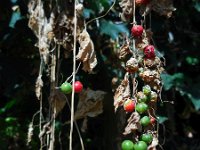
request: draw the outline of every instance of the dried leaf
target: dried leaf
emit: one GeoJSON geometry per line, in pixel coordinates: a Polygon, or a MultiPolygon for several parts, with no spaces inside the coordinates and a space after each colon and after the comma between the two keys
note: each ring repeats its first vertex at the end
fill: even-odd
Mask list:
{"type": "Polygon", "coordinates": [[[56,113],[56,117],[60,111],[61,112],[65,105],[67,101],[67,97],[62,93],[58,90],[56,90],[58,89],[54,90],[54,92],[51,92],[50,98],[51,102],[50,100],[52,108],[53,111],[55,108],[56,113]]]}
{"type": "Polygon", "coordinates": [[[144,59],[144,63],[146,67],[147,66],[149,68],[157,68],[163,65],[162,64],[162,63],[159,57],[155,57],[154,59],[144,59]]]}
{"type": "Polygon", "coordinates": [[[41,92],[43,86],[42,75],[39,75],[36,81],[35,86],[35,91],[37,99],[40,100],[41,92]]]}
{"type": "Polygon", "coordinates": [[[94,45],[87,31],[85,30],[83,30],[78,39],[80,45],[80,49],[79,52],[76,57],[77,57],[77,59],[82,61],[83,63],[83,70],[87,72],[92,72],[92,71],[97,64],[96,54],[95,53],[94,49],[94,45]]]}
{"type": "Polygon", "coordinates": [[[75,120],[85,118],[86,116],[93,117],[94,117],[102,113],[103,111],[103,100],[106,93],[102,91],[94,91],[88,88],[87,90],[83,90],[80,94],[79,96],[79,100],[76,112],[75,113],[75,120]]]}
{"type": "Polygon", "coordinates": [[[128,77],[128,73],[126,73],[124,77],[124,81],[123,79],[120,85],[119,85],[115,92],[114,97],[114,103],[115,111],[117,110],[119,106],[122,106],[126,98],[130,97],[130,87],[128,77]]]}
{"type": "Polygon", "coordinates": [[[129,20],[133,14],[133,6],[132,8],[133,4],[133,1],[131,0],[121,0],[123,1],[119,2],[119,4],[122,9],[122,13],[120,15],[122,20],[125,21],[129,20]]]}
{"type": "Polygon", "coordinates": [[[77,12],[78,17],[79,16],[82,16],[83,12],[84,9],[83,4],[79,4],[81,3],[77,4],[75,8],[77,12]]]}
{"type": "Polygon", "coordinates": [[[133,73],[137,71],[139,66],[138,65],[138,60],[135,58],[131,57],[126,63],[126,69],[128,72],[132,72],[133,73]]]}
{"type": "Polygon", "coordinates": [[[140,38],[136,39],[136,43],[134,44],[136,44],[136,48],[139,50],[143,51],[145,47],[149,45],[152,35],[152,32],[150,30],[146,30],[148,31],[144,32],[142,38],[140,38]]]}
{"type": "Polygon", "coordinates": [[[130,47],[129,42],[127,42],[127,43],[123,45],[120,49],[119,54],[119,59],[124,59],[127,55],[131,53],[131,51],[129,47],[130,47]]]}
{"type": "Polygon", "coordinates": [[[33,132],[34,128],[33,130],[33,125],[32,121],[29,125],[28,129],[27,140],[27,145],[29,145],[29,144],[32,140],[33,132]]]}
{"type": "Polygon", "coordinates": [[[160,15],[164,15],[168,17],[171,17],[172,13],[172,12],[176,10],[173,6],[173,0],[152,0],[151,2],[151,6],[152,10],[153,10],[160,14],[160,15]]]}
{"type": "Polygon", "coordinates": [[[30,16],[29,22],[29,26],[33,31],[37,37],[38,39],[38,43],[35,45],[39,48],[40,54],[43,58],[44,61],[47,65],[49,58],[49,51],[51,42],[53,38],[51,37],[49,40],[49,35],[51,34],[53,36],[52,32],[54,27],[54,23],[55,17],[54,12],[51,13],[49,18],[47,20],[47,16],[46,18],[43,5],[43,2],[39,3],[38,1],[31,0],[28,5],[28,9],[30,16]]]}
{"type": "Polygon", "coordinates": [[[137,112],[133,112],[128,120],[128,123],[123,134],[123,135],[127,135],[137,130],[141,130],[141,126],[139,122],[140,118],[140,116],[137,112]]]}
{"type": "Polygon", "coordinates": [[[158,142],[159,144],[158,139],[156,135],[157,134],[153,134],[153,139],[152,143],[148,146],[148,150],[156,150],[156,146],[158,146],[158,142]]]}

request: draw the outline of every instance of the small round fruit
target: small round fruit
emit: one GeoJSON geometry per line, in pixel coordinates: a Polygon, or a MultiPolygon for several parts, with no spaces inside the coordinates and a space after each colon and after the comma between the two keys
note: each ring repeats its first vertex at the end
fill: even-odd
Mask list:
{"type": "Polygon", "coordinates": [[[153,138],[152,134],[146,133],[147,134],[143,134],[141,137],[141,140],[147,143],[148,144],[152,142],[153,138]]]}
{"type": "Polygon", "coordinates": [[[138,6],[142,5],[145,5],[149,3],[149,0],[137,0],[135,1],[136,5],[140,5],[138,6]]]}
{"type": "Polygon", "coordinates": [[[141,37],[144,29],[143,28],[141,25],[134,25],[131,30],[132,35],[135,37],[141,37]]]}
{"type": "Polygon", "coordinates": [[[132,141],[128,140],[124,140],[121,145],[122,150],[134,150],[134,145],[132,141]]]}
{"type": "Polygon", "coordinates": [[[127,112],[133,112],[135,108],[135,104],[133,100],[129,99],[125,101],[124,106],[124,110],[127,112]]]}
{"type": "Polygon", "coordinates": [[[151,117],[150,120],[150,122],[152,125],[156,123],[156,119],[153,117],[151,117]]]}
{"type": "Polygon", "coordinates": [[[149,85],[145,85],[145,87],[144,85],[142,90],[145,95],[150,95],[151,93],[151,87],[149,85]]]}
{"type": "Polygon", "coordinates": [[[136,106],[136,111],[141,114],[147,111],[148,109],[148,105],[142,102],[143,103],[138,103],[136,106]]]}
{"type": "Polygon", "coordinates": [[[141,141],[137,142],[134,146],[134,150],[147,150],[148,146],[147,145],[144,141],[141,141]]]}
{"type": "Polygon", "coordinates": [[[148,101],[148,97],[142,92],[138,92],[137,94],[137,98],[139,102],[147,102],[148,101]]]}
{"type": "Polygon", "coordinates": [[[74,87],[75,93],[80,93],[83,89],[83,85],[80,81],[76,81],[74,84],[74,87]]]}
{"type": "Polygon", "coordinates": [[[141,118],[140,121],[141,125],[144,126],[148,126],[150,123],[150,118],[147,116],[145,116],[141,118]]]}
{"type": "Polygon", "coordinates": [[[156,102],[158,98],[158,96],[156,92],[152,91],[151,90],[150,98],[151,96],[151,101],[156,102]]]}
{"type": "Polygon", "coordinates": [[[70,83],[66,82],[64,82],[60,87],[61,91],[66,94],[68,94],[72,92],[72,85],[70,83]]]}
{"type": "Polygon", "coordinates": [[[153,45],[149,45],[144,48],[144,53],[145,57],[151,59],[155,58],[155,49],[153,45]]]}

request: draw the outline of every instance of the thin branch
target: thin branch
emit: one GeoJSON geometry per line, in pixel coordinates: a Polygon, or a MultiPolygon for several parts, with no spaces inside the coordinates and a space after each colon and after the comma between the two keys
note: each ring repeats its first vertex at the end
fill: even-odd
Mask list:
{"type": "Polygon", "coordinates": [[[115,0],[111,6],[105,14],[101,16],[95,18],[91,20],[86,23],[86,28],[88,25],[88,24],[94,21],[104,17],[107,15],[114,6],[117,0],[115,0]]]}
{"type": "MultiPolygon", "coordinates": [[[[73,46],[74,44],[73,51],[73,74],[72,85],[75,85],[73,84],[75,83],[76,69],[76,44],[77,28],[77,19],[76,6],[76,2],[74,2],[74,42],[73,46]]],[[[72,150],[73,133],[73,129],[74,115],[74,96],[75,94],[74,87],[75,86],[72,86],[71,102],[71,116],[70,131],[70,139],[69,146],[69,150],[72,150]]]]}

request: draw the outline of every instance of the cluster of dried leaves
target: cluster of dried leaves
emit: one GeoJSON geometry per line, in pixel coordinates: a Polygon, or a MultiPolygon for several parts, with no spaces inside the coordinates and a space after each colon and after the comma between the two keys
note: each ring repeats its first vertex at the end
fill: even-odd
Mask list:
{"type": "MultiPolygon", "coordinates": [[[[48,133],[50,137],[49,139],[50,147],[49,149],[53,149],[52,144],[54,141],[54,132],[55,128],[54,121],[58,114],[60,113],[67,103],[69,104],[67,97],[57,89],[59,78],[58,80],[59,68],[59,62],[58,64],[60,58],[68,58],[73,50],[74,48],[74,43],[78,43],[79,47],[78,53],[75,60],[81,61],[83,67],[82,69],[86,72],[91,73],[97,64],[97,60],[93,42],[85,27],[85,21],[83,15],[83,5],[79,3],[79,4],[74,5],[75,1],[67,0],[56,1],[34,0],[30,0],[28,5],[29,17],[29,21],[28,26],[32,29],[38,40],[36,45],[39,49],[39,51],[41,58],[40,70],[35,86],[36,97],[40,100],[42,100],[42,93],[43,83],[42,76],[46,68],[50,79],[50,85],[49,108],[49,116],[45,118],[40,117],[40,138],[42,147],[45,142],[43,137],[45,137],[48,133]],[[61,53],[60,50],[64,50],[64,55],[60,56],[61,53]],[[42,125],[42,122],[47,123],[42,125]],[[74,39],[74,34],[76,36],[74,39]],[[74,11],[76,14],[75,16],[74,11]]],[[[95,91],[88,89],[80,93],[79,101],[77,109],[75,115],[75,119],[79,119],[88,117],[94,117],[98,115],[103,112],[103,99],[106,92],[100,91],[95,91]]],[[[31,140],[33,130],[32,126],[29,127],[28,144],[31,140]]],[[[40,114],[44,113],[41,110],[43,106],[40,102],[40,114]]]]}
{"type": "MultiPolygon", "coordinates": [[[[156,12],[160,15],[167,16],[167,17],[171,17],[172,13],[176,10],[173,6],[173,0],[151,0],[149,4],[143,6],[137,6],[136,4],[136,8],[139,7],[140,11],[140,14],[143,16],[147,14],[152,10],[156,12]]],[[[121,2],[119,4],[122,9],[121,18],[124,21],[129,21],[133,14],[133,4],[131,4],[135,1],[131,0],[121,0],[121,2]]]]}
{"type": "MultiPolygon", "coordinates": [[[[74,25],[75,21],[73,12],[74,12],[73,6],[73,2],[69,0],[64,1],[48,2],[43,1],[39,0],[31,0],[28,6],[29,14],[30,14],[29,19],[29,26],[34,32],[38,39],[38,43],[36,44],[39,49],[40,54],[47,65],[49,62],[49,57],[50,53],[54,50],[56,45],[62,45],[65,50],[64,50],[66,58],[73,49],[73,45],[74,25]]],[[[96,55],[94,49],[93,43],[84,25],[84,19],[82,15],[83,11],[83,5],[78,3],[76,7],[77,17],[77,41],[80,45],[79,53],[77,59],[83,62],[83,69],[87,72],[92,72],[92,69],[97,65],[96,55]]]]}

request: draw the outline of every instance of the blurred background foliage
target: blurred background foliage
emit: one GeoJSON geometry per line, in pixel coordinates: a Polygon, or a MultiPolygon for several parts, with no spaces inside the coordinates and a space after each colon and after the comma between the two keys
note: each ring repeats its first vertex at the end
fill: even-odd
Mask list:
{"type": "MultiPolygon", "coordinates": [[[[169,150],[200,150],[200,129],[198,125],[200,121],[200,59],[200,16],[200,0],[180,0],[173,3],[176,9],[171,18],[162,17],[152,11],[152,27],[154,43],[159,51],[165,58],[166,62],[165,71],[162,76],[164,84],[162,95],[162,101],[158,105],[158,113],[160,125],[160,144],[164,143],[163,148],[169,150]]],[[[1,0],[0,3],[0,128],[0,150],[13,149],[38,149],[39,143],[37,139],[38,130],[30,146],[26,146],[26,137],[28,126],[33,114],[38,110],[39,104],[35,97],[34,88],[36,78],[38,74],[40,58],[37,48],[33,46],[36,42],[36,38],[28,27],[28,19],[27,8],[28,0],[1,0]]],[[[109,93],[108,97],[105,101],[104,113],[96,118],[89,118],[88,127],[87,132],[83,136],[87,150],[112,150],[116,149],[120,142],[121,130],[118,126],[119,121],[114,113],[113,108],[112,89],[111,82],[114,77],[121,79],[124,73],[116,52],[120,42],[118,37],[123,33],[129,34],[130,26],[121,22],[119,17],[120,9],[117,2],[114,8],[103,18],[93,22],[88,25],[88,29],[94,42],[98,58],[98,65],[95,69],[96,74],[89,75],[80,70],[78,76],[83,82],[85,86],[97,90],[102,90],[109,93]]],[[[114,0],[84,0],[84,16],[87,21],[103,14],[109,9],[114,0]]],[[[61,68],[64,76],[70,75],[71,70],[66,70],[71,64],[71,59],[65,60],[63,57],[61,68]]],[[[58,120],[57,125],[58,131],[62,128],[58,120]]],[[[43,94],[48,96],[48,90],[46,89],[43,94]]],[[[61,116],[70,116],[64,112],[61,116]]],[[[67,137],[67,129],[63,129],[66,134],[67,137]]],[[[78,143],[78,139],[73,141],[78,143]]],[[[76,149],[81,149],[78,145],[76,149]]],[[[76,134],[74,138],[78,138],[76,134]]],[[[56,141],[58,145],[60,141],[56,141]]]]}

